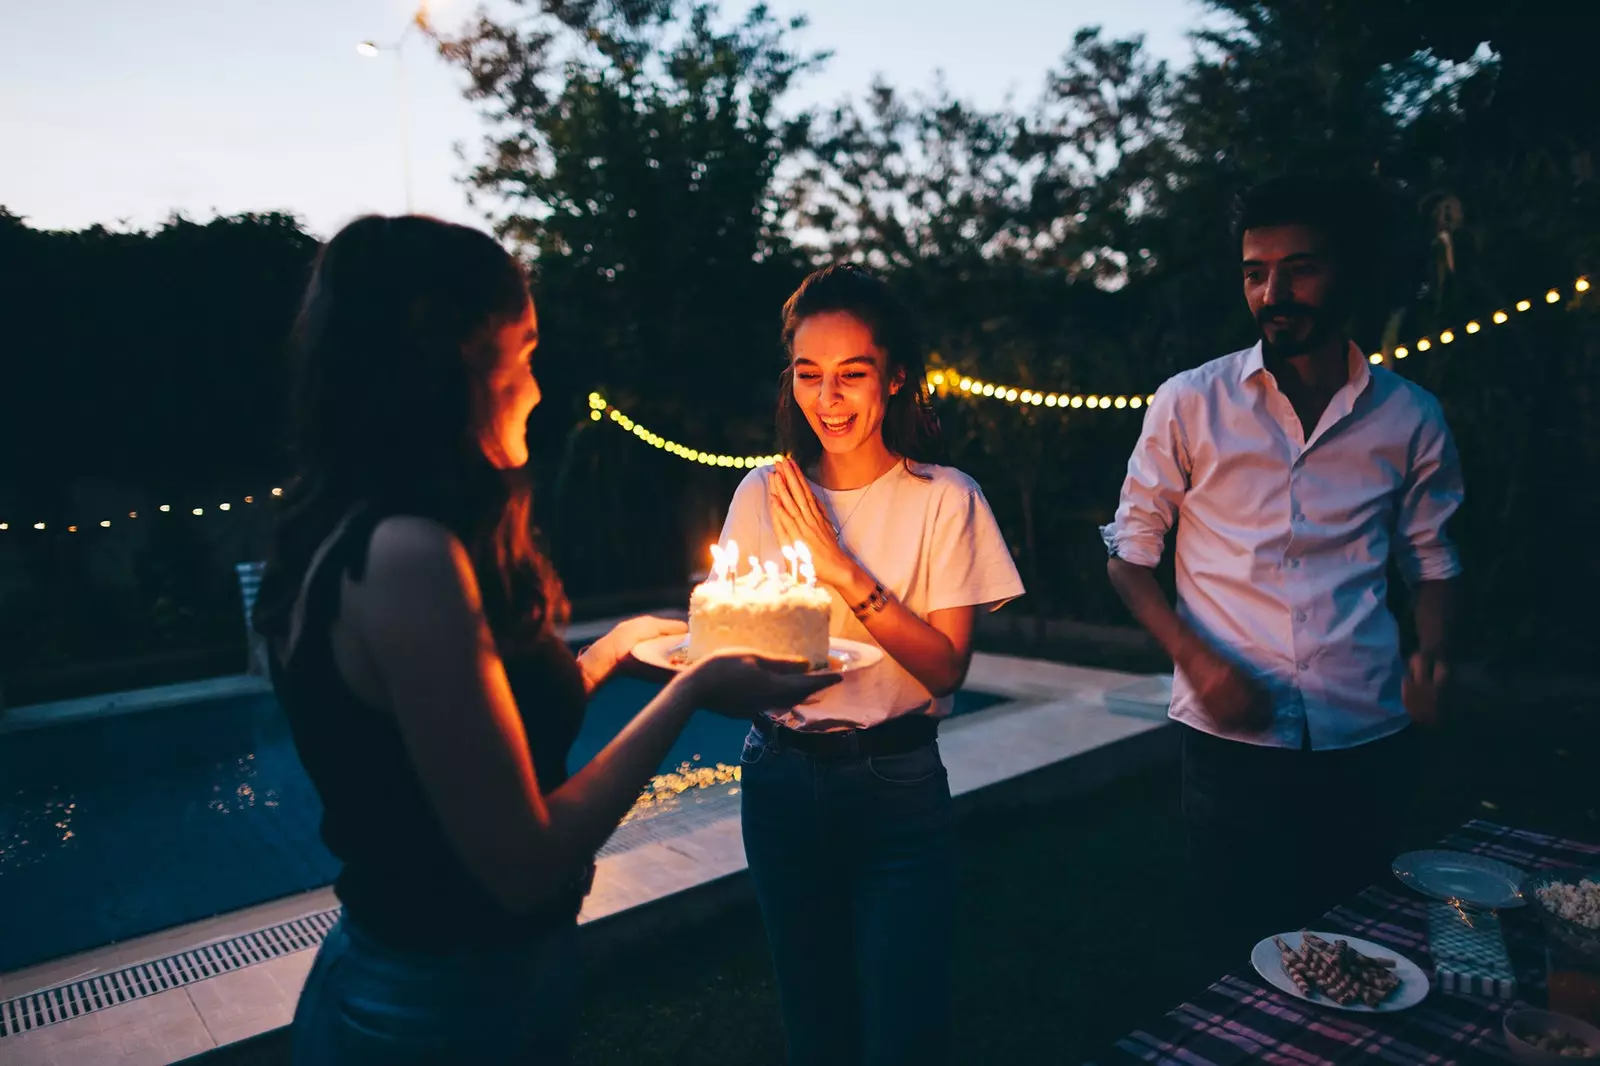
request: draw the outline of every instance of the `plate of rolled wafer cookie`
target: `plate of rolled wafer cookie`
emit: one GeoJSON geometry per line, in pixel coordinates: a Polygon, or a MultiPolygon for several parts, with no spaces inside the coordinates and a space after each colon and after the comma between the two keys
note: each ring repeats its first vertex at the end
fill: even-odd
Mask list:
{"type": "Polygon", "coordinates": [[[1430,981],[1421,967],[1398,953],[1360,938],[1304,930],[1265,938],[1252,951],[1252,964],[1263,979],[1280,990],[1318,1005],[1354,1012],[1392,1012],[1407,1009],[1423,1001],[1430,992],[1430,981]]]}

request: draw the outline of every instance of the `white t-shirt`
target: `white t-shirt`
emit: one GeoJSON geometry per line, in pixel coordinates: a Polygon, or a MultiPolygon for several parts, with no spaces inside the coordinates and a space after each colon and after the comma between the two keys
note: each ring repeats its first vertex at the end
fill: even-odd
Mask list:
{"type": "MultiPolygon", "coordinates": [[[[957,469],[939,465],[898,463],[863,489],[832,491],[810,484],[822,509],[841,530],[841,545],[894,597],[924,620],[933,611],[970,605],[993,609],[1024,593],[1022,582],[991,509],[977,483],[957,469]]],[[[949,715],[954,698],[936,698],[887,653],[878,665],[846,674],[842,682],[823,691],[812,703],[771,716],[788,727],[810,731],[871,726],[904,714],[949,715]]],[[[737,540],[741,555],[779,560],[782,548],[770,514],[768,482],[771,467],[750,471],[735,492],[722,532],[722,541],[737,540]]],[[[837,591],[830,589],[833,601],[830,634],[867,643],[876,643],[837,591]]]]}

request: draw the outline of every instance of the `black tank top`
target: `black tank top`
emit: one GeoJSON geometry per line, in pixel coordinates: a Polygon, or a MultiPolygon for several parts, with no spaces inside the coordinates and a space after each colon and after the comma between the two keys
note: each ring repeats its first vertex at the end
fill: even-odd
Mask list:
{"type": "MultiPolygon", "coordinates": [[[[592,879],[592,862],[577,870],[559,895],[527,915],[507,913],[468,871],[449,844],[408,755],[392,714],[370,707],[351,691],[336,667],[329,628],[338,611],[342,576],[364,577],[368,546],[380,516],[357,514],[315,569],[305,595],[303,622],[288,664],[272,663],[273,681],[301,760],[323,803],[322,839],[343,866],[334,887],[349,920],[379,940],[399,948],[435,952],[506,945],[509,941],[533,937],[574,920],[592,879]]],[[[566,758],[582,724],[586,698],[583,677],[572,651],[553,633],[505,664],[541,787],[548,793],[567,779],[566,758]]]]}

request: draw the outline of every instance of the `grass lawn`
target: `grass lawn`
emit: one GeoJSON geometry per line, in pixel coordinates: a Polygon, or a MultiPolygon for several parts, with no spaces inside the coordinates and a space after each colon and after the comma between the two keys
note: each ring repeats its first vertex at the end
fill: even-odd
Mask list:
{"type": "MultiPolygon", "coordinates": [[[[962,896],[957,949],[955,1063],[998,1061],[1077,1062],[1184,997],[1175,974],[1181,923],[1205,918],[1184,912],[1175,765],[1053,807],[965,822],[961,828],[962,896]]],[[[749,1064],[782,1062],[775,992],[756,909],[750,902],[669,939],[634,950],[589,989],[576,1061],[599,1066],[678,1064],[684,1061],[749,1064]]],[[[1600,683],[1557,691],[1534,682],[1480,687],[1460,697],[1453,722],[1428,740],[1413,843],[1423,846],[1469,818],[1480,817],[1600,841],[1600,794],[1592,787],[1600,761],[1600,683]]],[[[203,1057],[204,1063],[287,1063],[287,1048],[281,1033],[203,1057]]]]}

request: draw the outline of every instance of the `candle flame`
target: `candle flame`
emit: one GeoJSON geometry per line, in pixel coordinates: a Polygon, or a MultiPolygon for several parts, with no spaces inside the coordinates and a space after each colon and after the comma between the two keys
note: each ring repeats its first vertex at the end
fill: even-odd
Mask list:
{"type": "Polygon", "coordinates": [[[798,585],[803,581],[809,585],[815,585],[816,573],[809,550],[803,542],[797,541],[790,545],[781,546],[782,555],[789,565],[789,572],[785,574],[781,565],[774,561],[763,561],[753,554],[744,557],[749,571],[742,576],[739,571],[740,557],[737,542],[730,540],[723,544],[713,543],[707,546],[713,563],[707,580],[726,581],[732,586],[749,583],[756,587],[772,583],[779,585],[798,585]]]}

